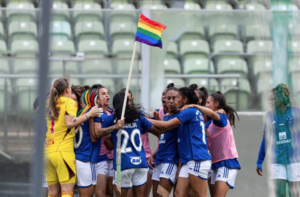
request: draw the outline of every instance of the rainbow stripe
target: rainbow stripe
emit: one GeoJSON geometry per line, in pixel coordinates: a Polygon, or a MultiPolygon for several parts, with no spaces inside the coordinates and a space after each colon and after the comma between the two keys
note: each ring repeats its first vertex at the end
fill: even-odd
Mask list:
{"type": "Polygon", "coordinates": [[[136,34],[135,41],[141,42],[146,44],[149,45],[162,48],[162,45],[161,36],[162,33],[166,28],[167,27],[146,17],[142,14],[141,13],[139,20],[136,34]]]}

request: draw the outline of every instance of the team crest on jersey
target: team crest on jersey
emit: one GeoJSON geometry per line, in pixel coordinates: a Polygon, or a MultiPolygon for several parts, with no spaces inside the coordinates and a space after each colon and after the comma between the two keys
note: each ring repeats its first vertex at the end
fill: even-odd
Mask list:
{"type": "Polygon", "coordinates": [[[45,143],[46,146],[53,145],[54,144],[54,140],[46,140],[45,143]]]}
{"type": "Polygon", "coordinates": [[[131,157],[131,163],[134,165],[138,165],[142,163],[142,161],[141,157],[131,157]]]}

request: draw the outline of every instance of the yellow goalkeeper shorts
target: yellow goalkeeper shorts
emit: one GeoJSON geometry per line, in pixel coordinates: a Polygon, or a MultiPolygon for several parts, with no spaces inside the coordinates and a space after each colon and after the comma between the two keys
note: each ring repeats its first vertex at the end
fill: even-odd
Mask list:
{"type": "Polygon", "coordinates": [[[76,164],[75,153],[73,152],[54,152],[52,153],[46,153],[45,156],[45,170],[46,180],[49,186],[57,183],[63,184],[74,183],[76,182],[76,164]]]}

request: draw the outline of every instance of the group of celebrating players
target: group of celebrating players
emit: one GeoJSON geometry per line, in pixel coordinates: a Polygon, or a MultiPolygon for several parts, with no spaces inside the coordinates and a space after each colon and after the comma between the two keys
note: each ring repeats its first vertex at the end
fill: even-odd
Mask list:
{"type": "MultiPolygon", "coordinates": [[[[48,187],[48,197],[73,197],[75,185],[78,189],[80,197],[103,197],[115,195],[125,197],[148,197],[153,187],[153,197],[168,197],[174,187],[174,196],[179,197],[194,196],[207,197],[207,184],[212,197],[225,197],[229,189],[233,189],[235,181],[240,165],[232,128],[238,115],[234,109],[226,104],[225,96],[220,92],[216,92],[209,95],[205,87],[198,89],[197,85],[193,84],[188,87],[175,88],[173,83],[169,84],[163,91],[161,99],[163,106],[159,109],[153,111],[149,117],[145,113],[142,106],[134,102],[133,94],[129,91],[125,114],[125,118],[121,121],[121,116],[126,89],[122,89],[113,96],[112,108],[109,107],[110,97],[108,90],[100,84],[95,84],[91,87],[87,86],[71,86],[67,79],[61,78],[54,82],[47,100],[47,131],[45,143],[45,177],[48,187]],[[118,129],[122,129],[121,140],[121,195],[116,186],[116,165],[118,133],[118,129]],[[158,144],[154,153],[151,152],[149,143],[148,132],[158,137],[158,144]]],[[[287,86],[281,84],[272,90],[273,97],[278,99],[287,86]]],[[[261,165],[266,151],[262,147],[260,153],[257,172],[263,174],[261,165]]],[[[275,142],[274,149],[276,153],[278,147],[275,142]]],[[[261,146],[265,146],[264,139],[261,146]]],[[[276,118],[276,114],[270,118],[276,118]]],[[[283,142],[282,147],[287,145],[283,142]]],[[[279,101],[275,105],[279,105],[279,101]]]]}

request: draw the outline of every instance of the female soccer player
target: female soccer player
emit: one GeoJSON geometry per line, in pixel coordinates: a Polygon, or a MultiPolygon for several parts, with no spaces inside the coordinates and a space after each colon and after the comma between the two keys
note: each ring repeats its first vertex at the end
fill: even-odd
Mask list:
{"type": "MultiPolygon", "coordinates": [[[[109,151],[105,145],[105,137],[102,137],[96,144],[96,149],[98,149],[98,156],[96,168],[97,172],[97,179],[96,192],[96,197],[106,197],[107,193],[109,192],[108,196],[112,196],[112,190],[107,191],[107,186],[109,190],[110,189],[111,189],[110,185],[112,184],[113,180],[113,174],[111,173],[111,169],[109,165],[108,160],[113,158],[113,154],[109,151]]],[[[101,118],[100,117],[94,118],[95,132],[99,129],[101,124],[100,124],[103,118],[104,118],[105,120],[106,116],[111,115],[113,109],[109,109],[109,102],[110,98],[108,90],[103,86],[99,84],[96,84],[91,87],[96,87],[98,92],[98,96],[96,100],[97,106],[98,108],[102,108],[103,112],[103,114],[101,118]]]]}
{"type": "MultiPolygon", "coordinates": [[[[175,197],[185,197],[189,191],[190,187],[191,186],[195,193],[200,197],[207,197],[207,181],[209,173],[211,166],[211,157],[208,150],[205,128],[204,119],[200,111],[196,108],[190,108],[180,113],[177,117],[172,119],[168,121],[162,121],[150,120],[153,124],[155,126],[160,129],[170,129],[179,126],[178,137],[178,142],[179,156],[182,167],[181,167],[177,184],[175,192],[175,197]]],[[[192,85],[189,87],[183,87],[178,90],[177,99],[177,107],[180,108],[184,107],[185,105],[194,104],[198,104],[198,98],[195,93],[196,85],[192,85]]],[[[154,115],[158,116],[157,111],[154,115]]]]}
{"type": "MultiPolygon", "coordinates": [[[[155,167],[153,171],[153,177],[152,175],[153,183],[153,197],[157,197],[160,196],[164,197],[168,197],[176,181],[176,176],[178,160],[178,152],[177,139],[178,127],[175,128],[165,133],[160,135],[159,147],[154,161],[155,163],[155,167]]],[[[180,109],[179,111],[176,104],[176,98],[178,91],[178,89],[174,87],[169,87],[166,91],[166,96],[165,100],[169,113],[165,116],[163,120],[167,121],[177,117],[180,113],[180,109]]]]}
{"type": "Polygon", "coordinates": [[[72,197],[76,180],[76,169],[75,160],[74,145],[75,127],[92,117],[98,116],[100,111],[96,108],[92,108],[90,112],[80,117],[76,117],[77,109],[76,103],[70,98],[71,94],[71,88],[67,79],[62,78],[55,80],[51,90],[48,102],[47,111],[48,116],[47,119],[47,130],[45,145],[45,168],[46,176],[49,192],[49,197],[55,197],[61,195],[63,197],[72,197]]]}
{"type": "MultiPolygon", "coordinates": [[[[99,149],[97,152],[95,144],[98,140],[95,135],[94,130],[94,122],[92,118],[90,118],[77,127],[75,147],[76,162],[77,174],[77,185],[79,192],[80,197],[92,197],[94,192],[97,179],[96,169],[96,165],[97,159],[99,153],[99,149]]],[[[82,99],[84,107],[85,106],[82,110],[78,112],[78,116],[84,115],[90,111],[93,106],[95,106],[95,101],[98,96],[97,89],[87,89],[82,95],[82,99]]]]}
{"type": "MultiPolygon", "coordinates": [[[[152,153],[149,140],[148,134],[147,130],[145,133],[141,135],[141,141],[142,139],[144,149],[146,156],[147,162],[152,155],[152,153]]],[[[148,197],[151,191],[152,185],[152,173],[148,172],[147,181],[147,182],[145,185],[145,191],[144,196],[146,196],[148,197]]],[[[129,105],[132,104],[134,104],[134,98],[132,93],[129,89],[128,93],[129,105]]],[[[128,192],[128,193],[127,197],[133,197],[132,189],[131,188],[128,192]]],[[[124,88],[119,91],[120,92],[125,93],[126,89],[127,88],[124,88]]]]}
{"type": "MultiPolygon", "coordinates": [[[[125,119],[125,126],[124,125],[124,121],[119,120],[117,124],[124,126],[124,129],[122,130],[121,149],[122,154],[121,157],[121,197],[127,197],[128,192],[129,188],[133,188],[133,195],[138,197],[139,196],[144,196],[145,184],[147,180],[148,168],[145,153],[141,139],[141,135],[146,131],[158,132],[156,128],[145,118],[143,114],[145,114],[142,110],[140,106],[132,103],[129,106],[129,99],[126,104],[125,119]]],[[[100,137],[111,134],[111,136],[114,148],[114,168],[116,171],[116,149],[118,137],[117,136],[118,130],[115,130],[116,128],[114,121],[121,118],[121,116],[125,94],[119,91],[114,97],[113,104],[115,112],[113,116],[109,116],[103,120],[102,127],[97,133],[99,138],[100,137]]]]}
{"type": "Polygon", "coordinates": [[[209,134],[208,141],[208,145],[212,158],[212,172],[211,177],[210,190],[211,196],[225,196],[229,189],[233,189],[236,176],[238,171],[241,167],[238,161],[238,155],[231,125],[234,125],[235,121],[235,114],[238,118],[236,111],[232,108],[226,104],[226,100],[221,92],[216,92],[209,96],[206,103],[206,107],[195,105],[185,106],[184,109],[188,107],[195,107],[199,109],[203,114],[211,118],[206,124],[207,129],[209,134]],[[225,114],[219,113],[218,111],[224,110],[225,114]]]}
{"type": "Polygon", "coordinates": [[[269,97],[269,102],[273,110],[269,111],[266,116],[264,128],[264,133],[258,157],[257,162],[257,173],[262,177],[263,175],[262,165],[265,157],[267,147],[271,145],[271,179],[276,181],[277,190],[276,192],[278,197],[282,197],[286,196],[286,182],[288,182],[290,196],[295,197],[300,195],[299,191],[300,171],[299,141],[300,137],[299,123],[300,119],[300,109],[289,106],[290,102],[290,91],[287,85],[283,84],[280,84],[273,89],[269,97]]]}

